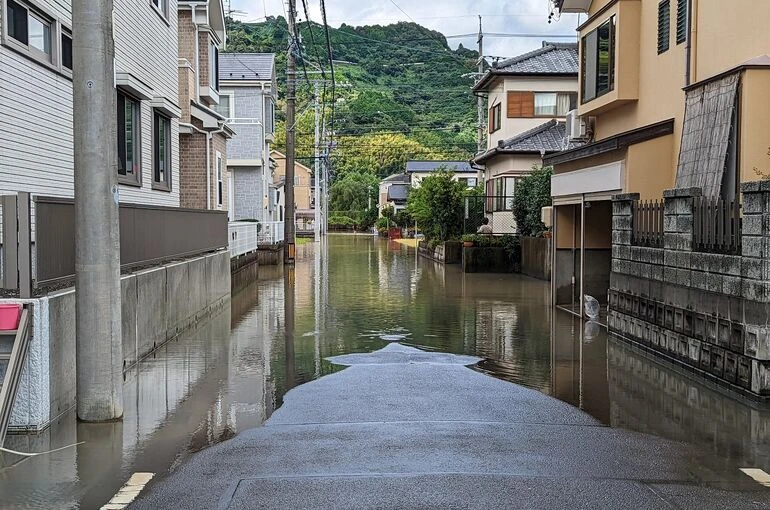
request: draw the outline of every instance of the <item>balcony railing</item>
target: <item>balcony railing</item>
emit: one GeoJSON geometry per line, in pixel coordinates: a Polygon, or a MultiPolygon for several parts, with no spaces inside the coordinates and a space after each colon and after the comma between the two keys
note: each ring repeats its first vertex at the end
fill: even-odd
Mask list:
{"type": "Polygon", "coordinates": [[[731,254],[740,254],[742,243],[741,206],[739,202],[735,200],[728,201],[720,198],[698,197],[693,200],[693,250],[700,252],[731,254]]]}

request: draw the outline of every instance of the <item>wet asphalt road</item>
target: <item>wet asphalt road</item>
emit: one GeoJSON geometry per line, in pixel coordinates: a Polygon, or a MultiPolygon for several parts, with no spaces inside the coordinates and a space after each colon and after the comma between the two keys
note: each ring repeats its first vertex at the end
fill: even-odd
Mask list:
{"type": "Polygon", "coordinates": [[[350,368],[292,389],[284,398],[284,405],[261,427],[246,431],[230,440],[194,455],[166,478],[149,487],[130,509],[373,508],[647,508],[714,509],[770,508],[770,489],[764,489],[738,470],[740,466],[717,462],[692,446],[626,430],[609,428],[576,408],[541,393],[469,370],[478,358],[426,352],[394,343],[374,353],[339,356],[330,360],[350,368]]]}

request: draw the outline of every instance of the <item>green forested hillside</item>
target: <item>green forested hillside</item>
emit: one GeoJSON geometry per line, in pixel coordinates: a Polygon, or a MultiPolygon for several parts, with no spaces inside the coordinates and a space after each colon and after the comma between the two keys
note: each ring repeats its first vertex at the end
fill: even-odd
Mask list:
{"type": "MultiPolygon", "coordinates": [[[[332,112],[332,96],[330,87],[326,88],[326,119],[335,134],[337,145],[332,159],[335,176],[340,179],[347,174],[368,174],[382,177],[401,171],[407,159],[468,159],[475,149],[475,100],[470,90],[472,79],[461,75],[474,71],[477,53],[463,48],[451,51],[442,35],[413,23],[400,23],[387,26],[354,27],[343,25],[338,29],[329,29],[337,84],[336,102],[332,112]]],[[[302,53],[307,62],[299,70],[297,156],[310,164],[313,151],[313,111],[309,104],[312,94],[304,73],[308,71],[310,80],[321,78],[316,72],[320,61],[329,78],[328,54],[323,26],[301,23],[302,53]]],[[[272,52],[277,54],[279,87],[282,107],[285,88],[286,54],[288,31],[285,19],[270,17],[265,23],[251,24],[229,20],[228,52],[272,52]]],[[[277,135],[278,150],[282,149],[285,125],[280,124],[277,135]]]]}

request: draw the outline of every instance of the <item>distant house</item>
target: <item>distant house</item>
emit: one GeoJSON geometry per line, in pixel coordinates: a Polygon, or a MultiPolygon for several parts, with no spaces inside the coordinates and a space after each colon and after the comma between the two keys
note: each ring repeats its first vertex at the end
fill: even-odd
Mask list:
{"type": "MultiPolygon", "coordinates": [[[[487,72],[475,86],[474,92],[488,95],[489,127],[487,150],[474,158],[471,163],[484,169],[486,194],[502,197],[513,197],[516,180],[530,172],[533,166],[540,166],[544,155],[561,151],[573,147],[567,141],[564,121],[568,113],[577,108],[579,59],[577,43],[563,43],[543,42],[541,48],[501,62],[487,72]]],[[[488,213],[510,210],[510,201],[501,200],[492,204],[493,208],[488,213]]]]}
{"type": "Polygon", "coordinates": [[[379,188],[378,208],[381,216],[383,208],[392,207],[397,212],[406,208],[407,197],[411,181],[411,176],[405,173],[400,173],[388,177],[381,182],[379,188]]]}
{"type": "MultiPolygon", "coordinates": [[[[295,208],[299,211],[305,211],[313,209],[312,172],[310,168],[295,160],[294,194],[295,202],[295,208]]],[[[270,154],[276,165],[273,180],[273,184],[279,187],[283,187],[285,183],[286,165],[286,156],[278,151],[274,150],[270,154]]]]}
{"type": "Polygon", "coordinates": [[[180,205],[187,208],[228,210],[227,141],[234,131],[226,124],[226,118],[213,109],[220,103],[219,58],[220,49],[225,45],[225,20],[222,0],[190,0],[178,2],[179,104],[181,108],[179,145],[180,151],[180,205]]]}
{"type": "Polygon", "coordinates": [[[270,160],[270,144],[274,139],[274,128],[275,96],[277,89],[274,54],[241,53],[237,54],[228,53],[220,55],[219,74],[220,87],[219,102],[215,109],[236,132],[227,143],[227,166],[230,176],[231,218],[235,220],[244,219],[256,219],[262,221],[274,221],[275,193],[271,193],[273,178],[270,160]]]}
{"type": "Polygon", "coordinates": [[[410,185],[414,187],[419,186],[422,179],[441,170],[447,170],[454,173],[454,179],[464,183],[469,187],[475,187],[478,182],[478,172],[468,162],[458,161],[422,161],[416,160],[407,162],[405,172],[410,177],[410,185]]]}

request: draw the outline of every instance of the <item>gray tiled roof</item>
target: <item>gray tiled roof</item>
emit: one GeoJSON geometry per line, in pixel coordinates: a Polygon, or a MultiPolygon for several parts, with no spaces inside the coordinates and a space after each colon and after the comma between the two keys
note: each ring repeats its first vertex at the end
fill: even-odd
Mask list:
{"type": "Polygon", "coordinates": [[[433,173],[441,168],[445,168],[451,171],[459,173],[474,173],[478,172],[467,162],[459,161],[408,161],[406,164],[406,173],[412,173],[416,172],[423,173],[433,173]]]}
{"type": "Polygon", "coordinates": [[[395,201],[406,201],[407,199],[409,189],[409,185],[405,184],[394,184],[389,187],[388,192],[388,200],[395,201]]]}
{"type": "Polygon", "coordinates": [[[404,173],[397,173],[386,178],[381,182],[396,183],[407,183],[411,182],[411,177],[404,173]]]}
{"type": "Polygon", "coordinates": [[[497,146],[476,157],[473,161],[477,164],[482,164],[496,155],[516,153],[534,153],[549,154],[580,147],[584,143],[577,141],[566,141],[566,126],[564,122],[559,122],[554,119],[537,127],[505,140],[499,141],[497,146]]]}
{"type": "Polygon", "coordinates": [[[272,81],[275,68],[275,54],[267,53],[221,53],[219,60],[219,76],[220,80],[253,80],[272,81]]]}
{"type": "Polygon", "coordinates": [[[578,43],[558,43],[543,41],[543,47],[525,54],[500,62],[491,72],[526,74],[577,74],[579,70],[578,43]]]}

